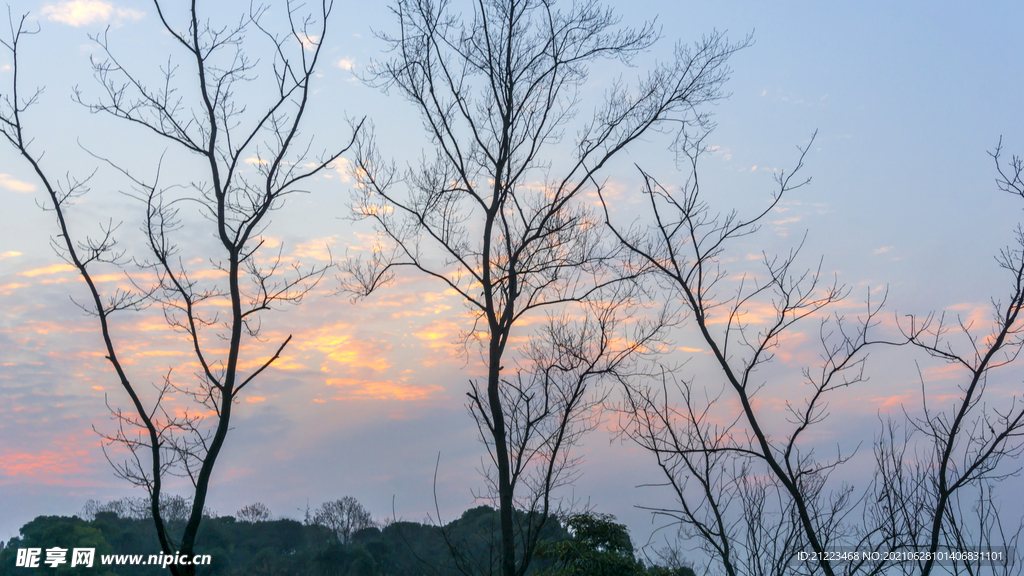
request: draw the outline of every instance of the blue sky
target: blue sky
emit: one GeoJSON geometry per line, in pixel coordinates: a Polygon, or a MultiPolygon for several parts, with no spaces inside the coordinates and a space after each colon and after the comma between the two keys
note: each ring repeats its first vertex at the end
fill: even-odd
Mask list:
{"type": "MultiPolygon", "coordinates": [[[[805,257],[862,294],[888,286],[890,315],[945,310],[985,319],[987,302],[1006,290],[993,258],[1009,242],[1022,215],[1020,200],[998,193],[990,152],[1002,136],[1007,153],[1024,153],[1024,113],[1018,37],[1024,9],[1020,3],[885,2],[673,3],[637,0],[612,4],[630,26],[657,16],[663,40],[632,69],[614,71],[628,79],[669,52],[674,41],[691,42],[717,28],[736,38],[753,32],[754,44],[733,57],[729,99],[714,106],[717,128],[702,175],[713,207],[754,210],[768,200],[775,170],[788,169],[816,130],[805,168],[813,183],[796,191],[759,235],[739,247],[736,268],[747,253],[785,251],[806,233],[805,257]]],[[[273,334],[297,334],[284,362],[256,383],[241,407],[213,483],[210,507],[226,515],[253,501],[264,501],[278,515],[298,517],[305,506],[351,494],[376,515],[420,520],[434,510],[431,481],[439,452],[438,498],[445,520],[469,506],[484,482],[475,472],[485,454],[461,399],[477,365],[458,356],[454,345],[463,307],[440,287],[402,277],[392,290],[354,305],[336,295],[327,281],[301,307],[267,317],[273,334]]],[[[113,476],[93,430],[111,427],[103,399],[124,403],[101,356],[95,325],[68,298],[83,296],[82,286],[48,248],[55,222],[35,205],[42,197],[25,164],[8,149],[0,151],[0,191],[6,204],[0,222],[0,536],[4,540],[35,515],[77,512],[88,498],[109,499],[134,493],[113,476]]],[[[15,1],[10,10],[39,22],[42,32],[24,44],[22,85],[46,85],[44,96],[26,121],[53,173],[88,174],[96,163],[79,145],[148,171],[165,146],[148,135],[93,115],[71,101],[72,86],[97,95],[88,57],[97,50],[87,35],[108,32],[111,44],[133,64],[147,70],[165,61],[171,44],[157,30],[153,8],[146,3],[79,0],[73,2],[15,1]]],[[[371,31],[394,27],[383,4],[339,2],[333,17],[319,89],[313,101],[317,142],[340,142],[348,132],[347,118],[372,118],[384,153],[402,162],[415,160],[425,144],[415,112],[406,102],[361,85],[353,77],[383,50],[371,31]]],[[[614,417],[584,440],[585,465],[571,495],[629,523],[636,540],[644,543],[653,528],[649,516],[633,505],[654,504],[668,495],[639,485],[658,479],[649,456],[614,437],[614,417]]],[[[351,184],[341,168],[313,184],[275,216],[269,235],[309,262],[323,257],[324,249],[364,245],[369,231],[344,220],[351,184]]],[[[946,386],[939,369],[912,355],[878,353],[868,362],[870,381],[834,406],[822,440],[870,442],[877,412],[912,401],[918,359],[938,390],[946,386]]],[[[138,207],[115,192],[126,185],[113,171],[99,170],[91,194],[75,204],[72,224],[88,231],[109,217],[125,221],[125,241],[131,242],[138,207]]],[[[642,162],[665,183],[679,175],[662,142],[651,137],[609,170],[608,177],[626,192],[637,185],[633,162],[642,162]]],[[[154,353],[174,344],[144,314],[117,327],[135,346],[140,371],[160,371],[168,364],[154,353]]],[[[210,2],[211,18],[230,21],[247,7],[210,2]]],[[[1019,389],[1020,380],[1007,371],[994,388],[1006,396],[1019,389]]],[[[0,82],[10,83],[9,60],[0,59],[0,82]]]]}

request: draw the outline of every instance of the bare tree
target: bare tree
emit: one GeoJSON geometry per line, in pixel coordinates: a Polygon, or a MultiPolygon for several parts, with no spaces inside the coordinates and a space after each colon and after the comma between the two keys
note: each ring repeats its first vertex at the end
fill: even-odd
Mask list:
{"type": "MultiPolygon", "coordinates": [[[[3,96],[0,123],[4,136],[30,166],[46,191],[60,230],[53,243],[59,255],[76,268],[88,287],[89,301],[81,307],[98,319],[106,356],[130,402],[130,409],[111,408],[117,429],[103,436],[108,444],[128,449],[128,458],[107,454],[119,476],[148,491],[150,508],[163,553],[191,556],[215,465],[230,427],[232,411],[245,388],[280,356],[291,336],[260,353],[261,320],[265,312],[285,304],[298,303],[321,278],[327,267],[287,266],[279,250],[269,254],[263,239],[272,212],[306,180],[325,169],[351,145],[311,158],[311,140],[301,135],[332,3],[320,2],[314,15],[302,16],[290,2],[277,20],[286,33],[274,32],[266,7],[255,7],[235,25],[216,27],[201,14],[194,0],[182,15],[171,14],[162,2],[153,2],[164,31],[184,57],[179,65],[173,55],[159,70],[159,82],[146,83],[153,70],[134,71],[123,66],[106,33],[93,38],[105,57],[92,63],[102,93],[94,99],[76,88],[74,98],[92,111],[141,129],[118,132],[139,137],[153,133],[174,151],[199,159],[199,163],[185,161],[173,171],[185,174],[179,181],[166,177],[165,159],[153,159],[153,174],[147,178],[115,161],[103,159],[131,181],[130,195],[145,209],[141,226],[148,252],[129,255],[116,241],[117,224],[102,225],[98,239],[71,231],[67,217],[74,199],[88,192],[89,178],[57,180],[25,129],[26,112],[39,101],[40,92],[19,93],[19,48],[31,33],[24,18],[12,21],[10,39],[2,42],[13,58],[12,84],[3,96]],[[179,333],[199,369],[191,380],[168,370],[150,397],[129,372],[114,320],[120,313],[140,310],[158,305],[170,328],[179,333]],[[168,474],[188,477],[194,488],[183,533],[177,542],[167,530],[163,508],[163,481],[168,474]],[[95,269],[119,268],[131,277],[135,289],[105,292],[97,280],[95,269]],[[192,241],[206,233],[216,239],[216,246],[194,261],[192,241]],[[262,62],[246,55],[250,34],[262,39],[269,51],[262,62]],[[192,399],[194,408],[179,412],[168,409],[164,399],[171,395],[192,399]],[[188,267],[196,261],[212,263],[218,274],[212,275],[188,267]],[[156,278],[155,284],[145,284],[138,270],[156,278]]],[[[194,567],[170,566],[172,574],[194,574],[194,567]]]]}
{"type": "MultiPolygon", "coordinates": [[[[933,571],[937,551],[991,549],[1005,555],[995,562],[973,561],[954,566],[955,572],[975,574],[983,567],[1008,573],[1019,573],[1024,567],[1014,554],[1024,523],[1007,524],[1000,512],[1000,504],[994,493],[998,483],[1021,472],[1017,459],[1024,451],[1024,404],[1018,394],[1008,399],[993,396],[987,389],[990,381],[1016,361],[1024,342],[1024,230],[1018,225],[1015,246],[1003,249],[997,258],[998,265],[1009,273],[1010,284],[1003,299],[992,298],[992,323],[979,325],[958,316],[952,324],[943,316],[907,317],[900,328],[913,345],[935,358],[961,369],[964,376],[953,399],[934,400],[922,373],[921,412],[907,413],[902,426],[890,421],[875,446],[878,480],[872,511],[888,540],[901,547],[930,553],[912,568],[925,576],[933,571]]],[[[1001,139],[991,156],[996,164],[998,190],[1024,198],[1024,161],[1015,156],[1004,164],[1001,139]]]]}
{"type": "Polygon", "coordinates": [[[338,500],[326,502],[314,512],[311,522],[316,525],[325,527],[333,532],[341,543],[346,544],[351,543],[352,535],[356,532],[365,528],[369,528],[375,526],[370,512],[352,496],[346,496],[338,500]]]}
{"type": "MultiPolygon", "coordinates": [[[[661,325],[657,321],[640,325],[630,333],[624,330],[622,317],[629,306],[625,300],[616,300],[610,290],[604,290],[605,300],[584,302],[582,321],[565,315],[550,316],[542,329],[530,339],[514,372],[502,379],[500,394],[507,432],[513,507],[525,513],[516,515],[514,530],[521,563],[528,565],[551,518],[567,517],[571,512],[554,495],[557,489],[572,483],[578,475],[579,457],[571,452],[582,437],[599,423],[601,410],[607,395],[597,384],[602,380],[620,380],[633,359],[655,345],[661,325]],[[616,341],[625,337],[628,341],[625,345],[616,341]]],[[[477,381],[470,382],[469,409],[491,458],[485,476],[489,484],[488,493],[476,496],[500,504],[498,479],[492,472],[498,469],[489,398],[477,381]]],[[[477,561],[473,570],[462,569],[464,573],[492,573],[494,564],[477,561]]],[[[624,299],[632,298],[628,288],[618,295],[624,299]]]]}
{"type": "Polygon", "coordinates": [[[797,551],[809,548],[819,555],[807,568],[830,576],[836,572],[829,558],[821,553],[834,546],[861,544],[870,533],[848,522],[861,500],[848,485],[828,489],[830,474],[853,455],[839,452],[831,459],[821,460],[803,442],[828,414],[828,401],[840,390],[863,380],[864,351],[880,305],[868,303],[866,313],[852,322],[828,311],[850,293],[840,283],[823,278],[820,268],[798,269],[799,246],[783,257],[763,255],[759,269],[738,273],[724,268],[736,239],[752,234],[786,194],[810,181],[797,179],[808,147],[802,149],[795,170],[778,175],[776,190],[765,208],[746,218],[734,211],[717,216],[703,199],[697,174],[698,159],[706,152],[702,137],[684,140],[680,149],[690,163],[691,179],[676,189],[668,189],[643,172],[649,218],[628,228],[615,223],[605,201],[605,219],[621,243],[651,270],[666,298],[678,305],[678,316],[691,322],[711,357],[711,372],[684,379],[679,366],[662,368],[653,384],[636,383],[627,389],[622,432],[654,455],[680,507],[656,509],[679,523],[684,535],[695,537],[716,566],[731,576],[739,574],[764,575],[786,573],[797,551]],[[819,321],[820,365],[802,370],[803,398],[785,400],[788,425],[772,424],[768,410],[758,404],[786,381],[768,368],[784,339],[799,323],[819,321]]]}
{"type": "Polygon", "coordinates": [[[239,521],[252,523],[269,521],[272,516],[270,509],[263,503],[257,502],[245,506],[236,512],[236,519],[239,521]]]}
{"type": "MultiPolygon", "coordinates": [[[[514,511],[519,477],[538,453],[535,441],[521,436],[542,430],[531,423],[547,394],[531,388],[548,377],[545,368],[523,365],[510,377],[510,339],[523,317],[548,308],[557,319],[568,304],[599,301],[622,280],[609,269],[617,250],[605,242],[596,217],[579,202],[581,195],[601,186],[598,176],[607,163],[645,134],[679,124],[706,124],[709,118],[697,107],[720,98],[729,55],[746,43],[732,44],[716,33],[693,46],[677,45],[673,60],[658,66],[631,87],[616,81],[592,118],[574,125],[590,65],[607,60],[628,63],[654,43],[658,35],[653,23],[638,29],[619,28],[619,18],[593,1],[574,1],[563,10],[544,0],[483,0],[458,4],[445,0],[397,0],[392,9],[400,28],[394,35],[381,35],[395,56],[372,67],[368,81],[386,90],[396,90],[417,108],[435,152],[403,173],[383,160],[368,137],[357,156],[356,215],[374,221],[384,240],[370,262],[351,262],[352,289],[365,295],[389,281],[402,266],[438,280],[463,298],[474,319],[464,332],[466,344],[478,343],[487,374],[471,387],[469,406],[491,455],[501,524],[502,548],[500,572],[506,576],[522,575],[528,568],[532,547],[526,545],[517,556],[514,511]],[[563,142],[564,131],[579,128],[572,144],[563,142]]],[[[550,463],[563,457],[548,451],[540,460],[550,463]]],[[[549,329],[548,335],[575,328],[549,329]]],[[[571,367],[569,380],[582,373],[571,367]]]]}
{"type": "MultiPolygon", "coordinates": [[[[1017,229],[1017,247],[1003,250],[997,261],[1012,277],[1007,301],[993,301],[993,324],[980,327],[958,317],[953,331],[943,317],[908,318],[901,322],[902,338],[891,341],[870,339],[881,304],[871,305],[854,323],[826,310],[845,298],[849,292],[835,282],[823,283],[819,270],[795,268],[796,249],[785,257],[763,257],[761,270],[739,273],[723,269],[735,240],[757,231],[759,223],[790,191],[808,182],[795,180],[808,148],[803,148],[795,170],[777,176],[778,187],[767,207],[746,219],[735,213],[714,216],[702,197],[696,167],[705,150],[702,137],[682,141],[681,149],[690,160],[691,179],[674,191],[644,173],[650,218],[631,227],[616,225],[606,204],[605,219],[623,246],[653,270],[657,285],[695,327],[711,356],[711,371],[684,379],[681,366],[663,366],[652,380],[627,387],[621,425],[624,434],[653,454],[679,506],[651,508],[679,525],[682,536],[696,540],[712,566],[727,574],[776,575],[793,573],[854,574],[898,573],[929,575],[938,566],[958,574],[1019,574],[1022,566],[1015,551],[1024,523],[1006,523],[994,492],[1001,481],[1020,472],[1024,410],[1018,397],[996,402],[984,394],[991,375],[1015,361],[1024,343],[1021,311],[1024,306],[1024,231],[1017,229]],[[916,347],[967,372],[957,397],[940,409],[922,374],[922,405],[919,415],[905,409],[903,422],[889,418],[876,438],[874,479],[866,490],[856,493],[850,485],[829,480],[836,469],[854,456],[841,451],[824,461],[813,452],[813,431],[828,417],[828,402],[841,389],[862,382],[866,347],[879,343],[916,347]],[[780,391],[787,377],[768,367],[790,330],[804,320],[819,320],[820,364],[802,370],[803,397],[796,399],[780,391]],[[913,562],[876,562],[861,556],[863,552],[915,553],[913,562]],[[784,400],[787,424],[777,423],[759,401],[784,400]],[[825,553],[845,550],[860,553],[838,562],[825,553]],[[950,561],[944,552],[982,552],[950,561]],[[796,552],[809,550],[815,553],[801,562],[796,552]],[[720,295],[725,288],[736,290],[731,296],[720,295]]],[[[999,144],[994,153],[1000,190],[1024,197],[1024,163],[1017,156],[1004,165],[999,144]]]]}
{"type": "MultiPolygon", "coordinates": [[[[121,518],[141,520],[153,520],[151,502],[148,497],[123,497],[105,503],[92,499],[88,500],[82,510],[82,517],[90,520],[100,513],[112,513],[121,518]]],[[[160,498],[159,505],[160,516],[163,522],[177,522],[184,523],[188,520],[192,506],[191,500],[181,496],[163,493],[160,498]]],[[[204,516],[209,517],[216,516],[213,511],[207,508],[203,512],[204,516]]]]}
{"type": "Polygon", "coordinates": [[[88,521],[92,521],[98,513],[112,513],[119,517],[124,518],[129,517],[130,509],[125,501],[122,499],[113,500],[105,503],[95,499],[89,499],[86,502],[80,514],[82,518],[88,521]]]}

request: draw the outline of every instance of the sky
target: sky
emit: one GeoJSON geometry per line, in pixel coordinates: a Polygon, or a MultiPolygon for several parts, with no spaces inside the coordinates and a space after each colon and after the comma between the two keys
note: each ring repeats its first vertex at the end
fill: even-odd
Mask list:
{"type": "MultiPolygon", "coordinates": [[[[813,181],[788,197],[760,232],[737,247],[729,272],[743,272],[751,254],[785,252],[806,236],[801,261],[835,275],[854,291],[851,302],[888,290],[885,330],[897,315],[938,311],[987,321],[989,301],[1004,294],[1008,283],[993,260],[1022,220],[1021,201],[997,191],[991,152],[1002,137],[1006,153],[1024,153],[1024,115],[1018,39],[1024,8],[1020,3],[888,2],[609,2],[632,27],[655,18],[663,39],[631,69],[594,71],[594,94],[618,75],[628,80],[670,53],[674,41],[692,42],[715,30],[755,40],[732,58],[729,97],[710,108],[717,124],[701,174],[710,203],[718,210],[755,210],[769,200],[773,175],[792,166],[815,132],[804,170],[813,181]]],[[[357,303],[339,295],[331,273],[301,304],[265,316],[263,326],[271,342],[294,336],[280,360],[253,384],[237,407],[228,441],[214,474],[209,507],[223,515],[260,500],[279,516],[301,518],[305,509],[350,494],[379,517],[450,520],[470,506],[485,484],[478,472],[486,455],[464,403],[469,380],[480,375],[478,358],[461,354],[456,339],[467,318],[461,302],[442,287],[413,276],[400,276],[392,287],[357,303]]],[[[77,513],[87,501],[142,495],[115,476],[103,453],[100,433],[113,431],[107,406],[128,404],[104,359],[95,320],[75,306],[85,298],[84,286],[49,247],[56,230],[53,214],[40,209],[44,194],[23,160],[7,148],[0,151],[0,349],[0,538],[5,540],[36,515],[77,513]]],[[[129,253],[138,251],[139,205],[121,193],[129,184],[88,150],[144,173],[153,171],[166,145],[143,131],[91,113],[70,98],[76,86],[88,99],[100,94],[88,62],[102,34],[131,67],[152,72],[174,52],[150,4],[120,0],[14,1],[10,8],[41,27],[23,46],[21,85],[46,87],[25,120],[51,174],[94,175],[91,192],[72,206],[71,225],[87,234],[106,221],[123,222],[120,234],[129,253]]],[[[382,153],[402,164],[416,160],[427,146],[416,111],[401,98],[362,84],[355,74],[382,57],[383,43],[373,34],[396,26],[385,4],[338,2],[325,41],[326,54],[311,104],[311,132],[323,147],[346,141],[351,119],[371,118],[382,153]]],[[[637,506],[656,506],[671,495],[645,485],[659,481],[652,457],[616,436],[616,416],[610,411],[579,448],[582,475],[565,495],[619,517],[643,544],[659,524],[637,506]]],[[[264,236],[289,259],[310,264],[368,246],[373,230],[348,218],[352,179],[341,162],[276,213],[264,236]]],[[[924,357],[880,351],[868,360],[869,381],[835,400],[817,442],[869,446],[880,414],[916,402],[918,365],[937,395],[956,383],[924,357]]],[[[152,380],[187,361],[180,339],[163,328],[158,310],[116,318],[113,333],[139,378],[152,380]]],[[[622,218],[635,214],[636,161],[667,183],[682,176],[659,136],[651,136],[604,174],[618,193],[622,218]]],[[[797,374],[811,344],[800,331],[781,362],[780,374],[797,374]]],[[[220,1],[204,7],[211,21],[231,23],[248,5],[220,1]]],[[[989,389],[1000,399],[1019,391],[1020,379],[1009,369],[989,389]]],[[[679,328],[674,359],[699,358],[686,327],[679,328]]],[[[205,231],[188,239],[187,247],[201,266],[205,231]]],[[[12,71],[8,55],[0,56],[0,80],[7,91],[12,71]]],[[[791,386],[764,392],[777,406],[791,386]]],[[[188,161],[171,153],[167,164],[186,172],[188,161]]]]}

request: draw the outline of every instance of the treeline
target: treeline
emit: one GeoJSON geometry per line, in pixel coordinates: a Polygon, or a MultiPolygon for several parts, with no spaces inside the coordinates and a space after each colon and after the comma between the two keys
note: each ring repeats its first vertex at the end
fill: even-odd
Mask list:
{"type": "MultiPolygon", "coordinates": [[[[197,567],[197,574],[233,576],[251,575],[314,576],[449,576],[496,573],[501,552],[499,513],[485,505],[467,510],[461,517],[443,526],[406,521],[372,522],[369,512],[350,496],[306,512],[304,521],[271,518],[270,510],[262,504],[247,505],[232,516],[207,515],[197,536],[195,554],[210,555],[210,565],[197,567]]],[[[167,573],[165,567],[146,565],[150,555],[161,553],[156,531],[143,499],[123,499],[101,504],[91,500],[79,516],[40,516],[21,527],[19,536],[0,546],[0,576],[22,574],[26,568],[17,566],[18,549],[41,548],[42,552],[35,574],[69,574],[83,570],[68,563],[55,567],[45,565],[46,549],[57,547],[70,551],[76,548],[95,548],[94,566],[86,571],[102,576],[155,576],[167,573]],[[101,562],[104,555],[143,557],[138,565],[117,565],[101,562]]],[[[693,576],[693,571],[675,561],[664,567],[639,561],[626,528],[609,515],[585,513],[563,518],[531,519],[520,511],[522,525],[536,525],[542,534],[528,574],[535,576],[693,576]]],[[[180,498],[168,498],[161,504],[161,515],[166,517],[170,535],[180,535],[184,529],[189,502],[180,498]]]]}

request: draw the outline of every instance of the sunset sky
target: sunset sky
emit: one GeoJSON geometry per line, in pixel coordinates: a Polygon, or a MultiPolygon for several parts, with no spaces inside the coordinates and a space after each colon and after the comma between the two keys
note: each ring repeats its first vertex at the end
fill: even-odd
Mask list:
{"type": "MultiPolygon", "coordinates": [[[[674,41],[691,42],[717,29],[737,40],[752,32],[754,44],[733,56],[728,98],[713,107],[717,127],[701,174],[706,197],[716,211],[755,212],[769,201],[776,172],[791,167],[816,130],[803,173],[814,180],[787,197],[757,235],[737,244],[727,258],[731,278],[754,269],[761,253],[784,253],[806,236],[801,263],[838,276],[853,292],[839,310],[855,315],[867,294],[889,293],[881,330],[893,333],[896,316],[937,311],[988,322],[990,300],[1004,298],[1009,282],[993,260],[1024,219],[1024,200],[998,192],[991,152],[1002,137],[1006,155],[1024,154],[1024,81],[1019,40],[1024,4],[1006,1],[976,5],[948,2],[669,2],[609,2],[631,26],[656,17],[663,39],[631,68],[596,70],[588,94],[599,95],[617,76],[633,81],[645,67],[670,55],[674,41]]],[[[486,485],[477,471],[486,455],[464,403],[469,380],[481,375],[478,354],[464,355],[456,338],[470,317],[455,294],[419,276],[399,276],[393,286],[356,303],[339,294],[332,271],[300,305],[264,315],[265,348],[250,350],[250,370],[289,334],[294,337],[280,359],[245,392],[214,475],[209,507],[223,515],[260,500],[277,515],[301,518],[305,508],[351,494],[376,516],[422,520],[434,511],[434,472],[438,461],[436,494],[443,521],[457,516],[486,485]]],[[[45,194],[23,160],[0,146],[0,494],[0,539],[7,540],[36,515],[78,513],[87,500],[143,495],[115,477],[96,434],[114,430],[106,404],[127,407],[128,402],[103,356],[96,321],[75,306],[86,298],[85,286],[49,246],[56,229],[54,215],[39,208],[45,194]]],[[[23,119],[51,174],[86,176],[96,170],[91,193],[70,207],[71,226],[85,235],[112,219],[130,253],[138,253],[139,203],[119,193],[130,185],[123,176],[88,154],[88,150],[145,174],[152,173],[167,145],[142,130],[93,114],[71,100],[74,86],[89,100],[100,94],[88,62],[99,50],[88,36],[106,33],[111,47],[137,69],[152,70],[176,54],[149,4],[124,0],[12,1],[11,14],[29,13],[42,31],[23,42],[22,87],[46,86],[39,102],[23,119]]],[[[337,146],[350,136],[350,120],[372,119],[382,154],[401,165],[416,161],[428,144],[412,105],[360,83],[355,74],[384,55],[374,32],[395,29],[385,3],[337,1],[306,131],[319,147],[337,146]]],[[[309,266],[363,251],[373,243],[372,228],[348,219],[352,181],[343,160],[277,211],[265,233],[265,249],[309,266]]],[[[869,452],[879,414],[919,403],[918,367],[937,398],[954,389],[957,373],[918,354],[880,350],[867,362],[870,380],[837,396],[814,442],[869,452]]],[[[652,457],[615,436],[617,417],[608,410],[601,426],[584,439],[582,475],[567,495],[627,521],[637,542],[645,544],[654,527],[648,513],[634,507],[670,502],[670,493],[641,485],[659,481],[652,457]]],[[[169,369],[189,375],[188,349],[152,309],[115,316],[114,336],[139,381],[156,381],[169,369]]],[[[606,171],[617,217],[626,222],[639,215],[637,163],[669,185],[684,177],[667,151],[666,135],[653,135],[606,171]]],[[[813,358],[817,324],[811,320],[794,333],[777,360],[780,381],[798,382],[800,367],[813,358]]],[[[674,359],[699,375],[702,350],[688,327],[673,333],[674,359]]],[[[190,264],[210,281],[218,279],[202,248],[214,240],[206,227],[185,241],[190,264]]],[[[993,399],[1007,399],[1021,389],[1021,370],[1009,369],[989,383],[993,399]]],[[[210,20],[230,24],[248,9],[248,3],[206,2],[210,20]]],[[[763,390],[763,410],[781,412],[783,398],[800,390],[788,384],[763,390]]],[[[164,169],[187,182],[188,162],[172,152],[164,169]]],[[[0,58],[0,82],[8,93],[12,63],[5,52],[0,58]]],[[[111,272],[99,278],[105,290],[126,281],[111,272]]]]}

